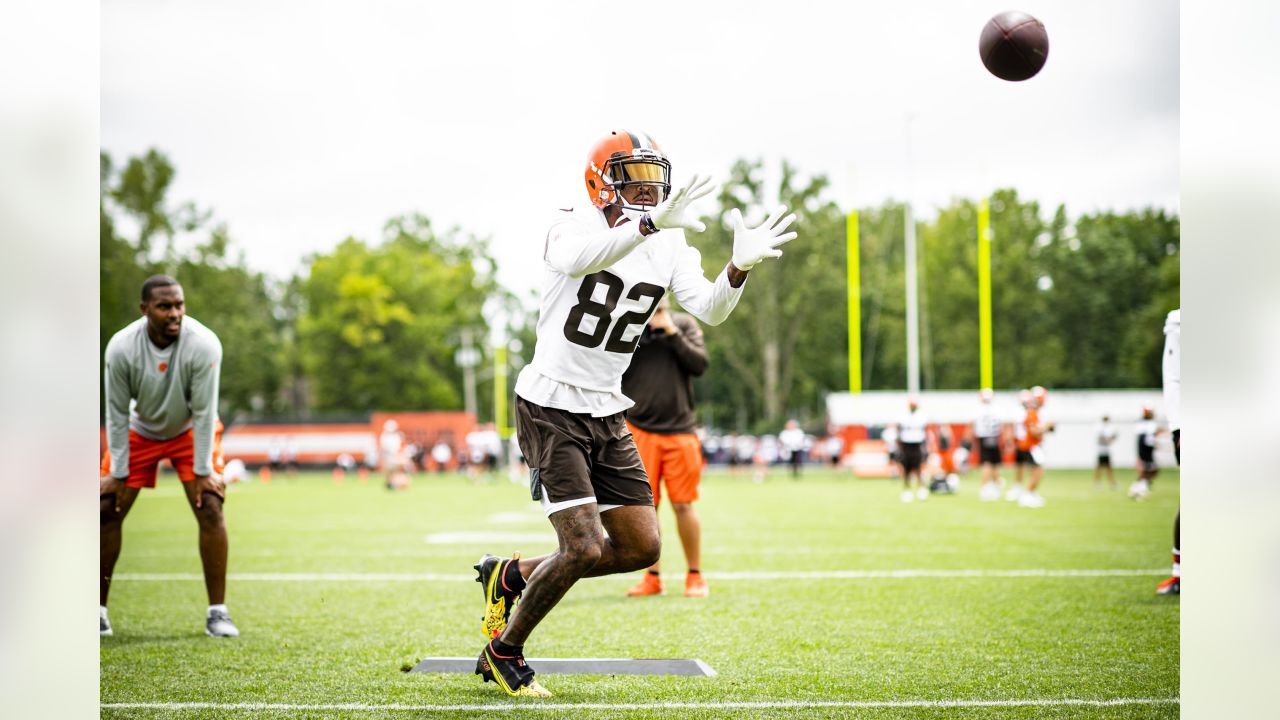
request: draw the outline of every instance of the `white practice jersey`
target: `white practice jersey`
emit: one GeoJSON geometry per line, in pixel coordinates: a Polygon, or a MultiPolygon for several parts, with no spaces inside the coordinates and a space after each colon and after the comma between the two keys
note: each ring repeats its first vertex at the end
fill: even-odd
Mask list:
{"type": "Polygon", "coordinates": [[[1098,455],[1109,455],[1111,446],[1117,436],[1117,431],[1114,425],[1108,422],[1099,424],[1097,432],[1098,455]]]}
{"type": "Polygon", "coordinates": [[[1154,448],[1156,440],[1156,435],[1158,431],[1158,426],[1156,421],[1152,419],[1142,419],[1137,422],[1135,426],[1135,432],[1138,437],[1139,446],[1150,448],[1154,448]]]}
{"type": "Polygon", "coordinates": [[[1164,409],[1170,430],[1180,430],[1180,308],[1168,313],[1164,327],[1165,341],[1162,364],[1164,409]]]}
{"type": "Polygon", "coordinates": [[[999,437],[1001,426],[1001,419],[991,403],[982,403],[980,407],[974,423],[974,433],[978,438],[989,439],[995,439],[999,437]]]}
{"type": "Polygon", "coordinates": [[[898,440],[903,443],[923,443],[926,439],[926,429],[927,421],[921,410],[917,409],[907,413],[900,422],[898,440]]]}
{"type": "Polygon", "coordinates": [[[601,211],[589,205],[584,209],[563,211],[547,234],[542,298],[533,360],[521,372],[515,388],[517,395],[538,405],[600,416],[621,412],[633,404],[621,392],[621,377],[629,365],[640,336],[662,297],[671,289],[683,309],[709,325],[717,325],[725,319],[737,303],[743,289],[731,287],[723,270],[713,283],[703,275],[700,253],[686,243],[682,230],[664,230],[647,237],[639,235],[636,222],[609,229],[601,211]]]}
{"type": "Polygon", "coordinates": [[[785,429],[779,433],[778,440],[784,448],[792,452],[796,452],[803,451],[804,447],[805,435],[804,431],[798,428],[792,429],[785,429]]]}
{"type": "Polygon", "coordinates": [[[395,458],[400,452],[403,446],[403,436],[399,431],[387,430],[381,433],[379,440],[379,447],[384,457],[388,460],[395,458]]]}

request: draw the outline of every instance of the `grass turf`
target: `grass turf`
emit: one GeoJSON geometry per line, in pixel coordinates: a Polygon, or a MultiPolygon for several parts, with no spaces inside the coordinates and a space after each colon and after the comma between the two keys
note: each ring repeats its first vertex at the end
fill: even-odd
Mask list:
{"type": "MultiPolygon", "coordinates": [[[[669,508],[661,507],[667,596],[624,598],[638,574],[583,580],[529,638],[527,657],[690,657],[703,659],[719,672],[714,678],[553,675],[540,677],[558,704],[695,703],[693,708],[529,710],[521,715],[591,717],[1176,718],[1177,703],[1090,706],[717,708],[725,702],[853,702],[1177,698],[1179,599],[1152,595],[1168,559],[1178,492],[1178,472],[1163,471],[1148,502],[1132,502],[1122,492],[1132,473],[1118,472],[1121,491],[1094,490],[1089,472],[1049,472],[1042,488],[1048,506],[1035,510],[978,501],[976,474],[967,477],[959,494],[904,505],[890,480],[859,480],[811,467],[798,483],[778,469],[762,485],[715,469],[705,475],[699,507],[704,529],[704,567],[712,592],[707,600],[682,597],[684,563],[669,508]],[[717,579],[716,573],[908,569],[949,570],[1151,570],[1150,574],[1100,577],[928,577],[837,579],[717,579]]],[[[522,705],[475,676],[401,673],[421,657],[479,655],[482,598],[470,567],[482,552],[537,554],[554,548],[554,534],[523,486],[500,480],[478,486],[456,475],[418,477],[409,491],[392,493],[374,482],[334,485],[327,475],[301,473],[296,479],[235,486],[226,505],[231,547],[228,604],[243,636],[216,640],[203,635],[204,595],[193,520],[172,474],[141,497],[129,516],[110,605],[115,635],[100,643],[102,717],[373,717],[489,715],[493,710],[398,710],[383,708],[227,708],[224,704],[263,703],[298,705],[522,705]],[[309,580],[236,580],[237,573],[436,573],[461,579],[309,580]],[[215,703],[209,708],[124,708],[115,703],[215,703]],[[182,573],[193,578],[161,581],[129,578],[146,573],[182,573]]]]}

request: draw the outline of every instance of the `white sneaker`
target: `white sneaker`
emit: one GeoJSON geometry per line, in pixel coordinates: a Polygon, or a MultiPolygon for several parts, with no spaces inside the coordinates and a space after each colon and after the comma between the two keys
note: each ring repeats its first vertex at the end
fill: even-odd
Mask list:
{"type": "Polygon", "coordinates": [[[914,493],[909,489],[904,489],[901,494],[901,501],[905,503],[911,503],[914,499],[914,493]]]}
{"type": "Polygon", "coordinates": [[[1021,507],[1030,508],[1040,508],[1044,506],[1044,500],[1036,492],[1025,492],[1020,497],[1017,504],[1021,507]]]}
{"type": "Polygon", "coordinates": [[[1023,489],[1021,485],[1012,485],[1005,495],[1005,501],[1016,502],[1021,498],[1024,493],[1023,489]]]}
{"type": "Polygon", "coordinates": [[[916,497],[921,501],[925,501],[929,499],[929,492],[928,488],[922,486],[917,489],[916,493],[916,497]]]}
{"type": "Polygon", "coordinates": [[[113,636],[113,631],[108,618],[107,609],[104,607],[100,606],[100,637],[113,636]]]}
{"type": "Polygon", "coordinates": [[[212,637],[238,637],[240,633],[232,621],[227,611],[219,609],[211,609],[208,614],[206,624],[206,634],[212,637]]]}
{"type": "Polygon", "coordinates": [[[985,502],[997,501],[1000,497],[999,487],[994,483],[984,483],[980,490],[979,497],[980,501],[985,502]]]}

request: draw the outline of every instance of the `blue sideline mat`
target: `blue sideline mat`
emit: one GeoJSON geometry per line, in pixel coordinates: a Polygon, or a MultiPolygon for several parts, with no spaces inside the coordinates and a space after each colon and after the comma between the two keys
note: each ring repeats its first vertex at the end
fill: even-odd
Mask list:
{"type": "MultiPolygon", "coordinates": [[[[557,659],[552,658],[526,658],[527,663],[539,674],[659,675],[676,676],[716,676],[716,671],[699,659],[632,659],[586,658],[557,659]]],[[[474,673],[477,661],[476,657],[439,657],[422,659],[409,671],[416,673],[474,673]]]]}

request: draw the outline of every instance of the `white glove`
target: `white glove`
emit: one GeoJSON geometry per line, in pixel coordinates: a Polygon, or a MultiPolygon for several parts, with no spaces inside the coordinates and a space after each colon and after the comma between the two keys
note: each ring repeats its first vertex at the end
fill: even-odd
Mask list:
{"type": "Polygon", "coordinates": [[[715,186],[710,184],[710,177],[694,175],[688,183],[650,211],[650,218],[659,229],[681,228],[698,232],[706,231],[705,224],[698,220],[689,210],[693,202],[715,191],[715,186]]]}
{"type": "Polygon", "coordinates": [[[783,254],[777,247],[797,237],[797,232],[782,233],[796,218],[795,214],[788,215],[780,221],[779,220],[788,209],[786,205],[779,205],[764,222],[753,228],[746,227],[740,211],[736,208],[731,210],[731,222],[734,232],[732,264],[743,271],[748,270],[765,258],[777,258],[783,254]]]}

